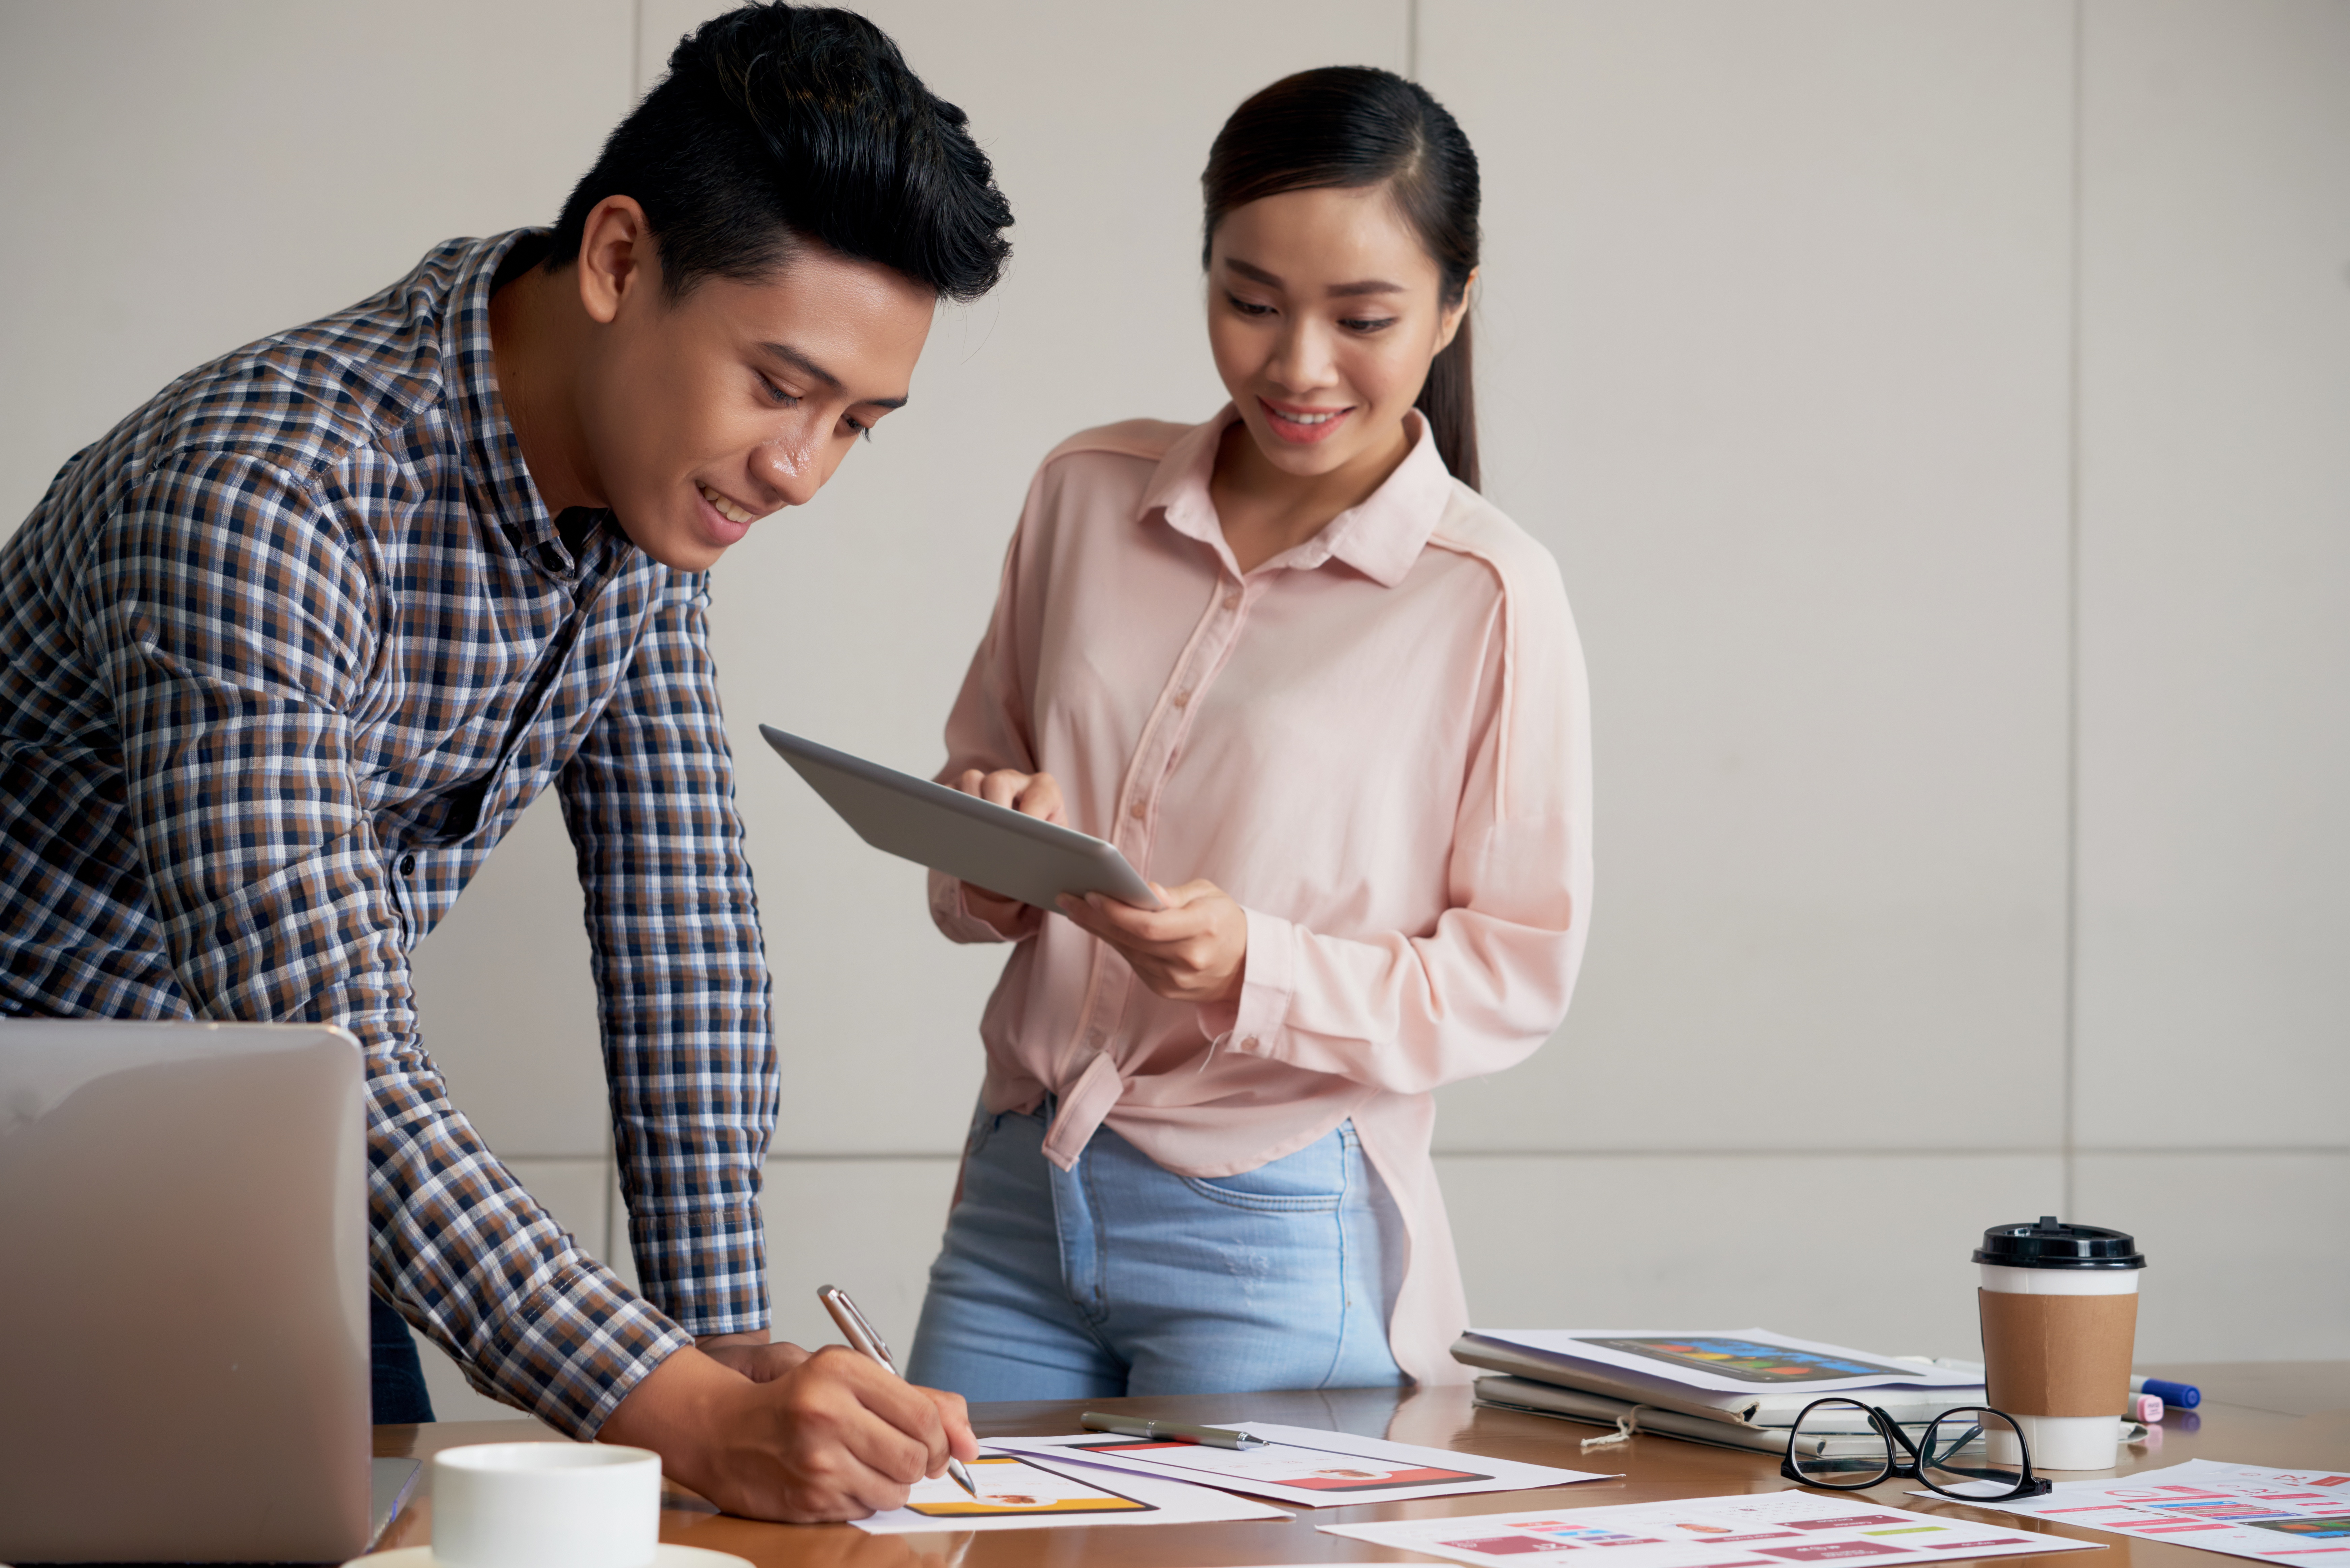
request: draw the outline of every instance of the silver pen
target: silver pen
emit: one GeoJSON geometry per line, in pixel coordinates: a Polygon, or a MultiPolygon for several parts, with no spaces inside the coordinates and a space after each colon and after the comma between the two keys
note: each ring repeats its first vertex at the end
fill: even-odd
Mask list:
{"type": "MultiPolygon", "coordinates": [[[[903,1380],[885,1341],[875,1331],[847,1294],[834,1285],[822,1285],[816,1293],[852,1347],[869,1357],[886,1370],[903,1380]]],[[[949,1475],[965,1492],[977,1499],[977,1490],[962,1462],[950,1456],[946,1467],[949,1475]]]]}
{"type": "Polygon", "coordinates": [[[1267,1439],[1237,1430],[1170,1420],[1136,1417],[1088,1412],[1081,1415],[1081,1425],[1085,1429],[1146,1438],[1175,1438],[1204,1445],[1237,1450],[1269,1445],[1267,1439]]]}

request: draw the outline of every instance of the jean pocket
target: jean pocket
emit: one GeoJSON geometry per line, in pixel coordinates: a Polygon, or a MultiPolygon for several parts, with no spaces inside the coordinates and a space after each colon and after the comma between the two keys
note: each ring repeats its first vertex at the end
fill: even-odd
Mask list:
{"type": "Polygon", "coordinates": [[[1213,1179],[1180,1178],[1193,1194],[1225,1206],[1262,1213],[1326,1214],[1336,1212],[1347,1199],[1354,1142],[1340,1130],[1292,1154],[1246,1172],[1213,1179]]]}

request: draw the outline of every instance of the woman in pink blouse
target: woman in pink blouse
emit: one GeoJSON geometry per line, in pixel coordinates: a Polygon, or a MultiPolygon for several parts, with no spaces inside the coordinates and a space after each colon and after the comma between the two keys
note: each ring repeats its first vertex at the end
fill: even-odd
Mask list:
{"type": "Polygon", "coordinates": [[[978,1399],[1352,1386],[1457,1376],[1446,1350],[1468,1314],[1430,1150],[1437,1085],[1510,1067],[1542,1044],[1564,1018],[1586,932],[1591,880],[1587,702],[1581,653],[1554,559],[1478,493],[1466,300],[1478,261],[1476,160],[1453,119],[1419,87],[1381,70],[1330,67],[1284,78],[1243,104],[1220,133],[1204,175],[1209,343],[1232,402],[1198,427],[1137,420],[1077,434],[1049,454],[1030,488],[991,622],[948,723],[945,781],[1110,840],[1162,890],[1163,909],[1072,898],[1052,915],[933,875],[932,912],[951,940],[1014,944],[982,1025],[988,1069],[957,1195],[921,1317],[910,1376],[978,1399]]]}

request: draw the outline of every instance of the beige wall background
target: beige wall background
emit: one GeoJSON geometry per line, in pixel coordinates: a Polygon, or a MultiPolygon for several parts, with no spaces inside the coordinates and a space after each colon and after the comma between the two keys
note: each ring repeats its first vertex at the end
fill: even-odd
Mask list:
{"type": "MultiPolygon", "coordinates": [[[[757,742],[761,720],[927,771],[1032,466],[1072,429],[1130,415],[1201,419],[1221,401],[1200,331],[1196,175],[1215,127],[1246,92],[1293,68],[1350,61],[1415,72],[1464,121],[1486,168],[1489,249],[1478,319],[1490,493],[1561,557],[1595,673],[1601,887],[1586,977],[1567,1025],[1528,1066],[1444,1092],[1438,1145],[1476,1316],[1482,1324],[1763,1325],[1892,1352],[1967,1353],[1974,1343],[1969,1249],[1983,1226],[2051,1211],[2136,1231],[2147,1250],[2144,1358],[2350,1357],[2349,828],[2350,438],[2350,4],[2329,0],[1317,0],[1107,7],[1066,0],[881,0],[868,7],[936,88],[968,109],[1019,214],[1014,274],[989,300],[942,315],[908,408],[806,511],[766,523],[718,569],[716,627],[779,1002],[785,1078],[766,1199],[780,1330],[828,1338],[812,1287],[847,1284],[891,1337],[909,1338],[980,1068],[974,1025],[999,955],[951,949],[929,929],[917,870],[866,851],[757,742]]],[[[0,311],[0,519],[20,519],[63,461],[182,369],[376,290],[439,238],[543,222],[708,0],[414,0],[403,6],[0,3],[0,185],[12,223],[0,311]]],[[[430,1044],[488,1139],[589,1246],[624,1252],[570,855],[552,803],[533,810],[417,961],[430,1044]]],[[[431,1356],[444,1416],[483,1405],[431,1356]]]]}

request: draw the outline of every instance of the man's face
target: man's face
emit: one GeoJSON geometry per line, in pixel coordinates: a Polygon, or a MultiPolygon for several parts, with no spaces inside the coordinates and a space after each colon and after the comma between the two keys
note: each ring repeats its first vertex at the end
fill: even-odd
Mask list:
{"type": "Polygon", "coordinates": [[[655,559],[683,571],[707,568],[759,518],[812,499],[858,440],[904,400],[935,310],[931,290],[886,267],[803,243],[781,269],[755,282],[705,276],[681,300],[661,289],[657,257],[640,223],[598,225],[599,207],[582,246],[581,300],[601,329],[590,334],[579,409],[588,480],[633,542],[655,559]]]}

